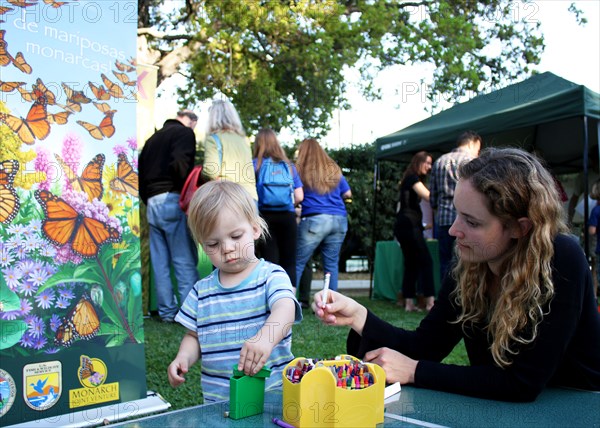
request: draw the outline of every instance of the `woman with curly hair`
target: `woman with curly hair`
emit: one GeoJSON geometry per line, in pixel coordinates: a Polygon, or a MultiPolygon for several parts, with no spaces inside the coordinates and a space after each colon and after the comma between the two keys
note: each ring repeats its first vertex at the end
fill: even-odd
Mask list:
{"type": "Polygon", "coordinates": [[[461,166],[454,201],[458,215],[449,232],[456,237],[457,262],[444,282],[434,306],[415,331],[407,331],[384,322],[353,300],[332,291],[327,302],[323,302],[321,293],[316,294],[313,309],[326,324],[351,326],[347,352],[383,366],[388,381],[484,398],[511,401],[533,401],[547,384],[600,391],[600,315],[597,311],[589,265],[578,243],[567,234],[561,205],[552,176],[535,157],[519,149],[486,149],[479,157],[461,166]],[[471,366],[458,366],[440,363],[462,339],[465,344],[471,366]]]}

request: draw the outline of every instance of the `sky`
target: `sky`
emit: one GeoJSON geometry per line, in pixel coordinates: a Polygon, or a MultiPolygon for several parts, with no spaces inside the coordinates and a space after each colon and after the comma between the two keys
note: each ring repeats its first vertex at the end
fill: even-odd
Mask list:
{"type": "MultiPolygon", "coordinates": [[[[383,96],[380,100],[371,102],[365,100],[357,89],[358,73],[352,69],[346,74],[348,90],[346,94],[352,106],[351,110],[334,111],[331,123],[331,131],[320,140],[327,148],[337,148],[354,144],[371,143],[376,139],[416,123],[430,116],[424,88],[420,83],[421,77],[431,75],[432,68],[429,64],[409,66],[396,66],[383,71],[375,78],[375,84],[382,89],[383,96]]],[[[527,3],[515,2],[514,10],[523,14],[530,20],[540,20],[546,46],[540,64],[533,68],[540,72],[548,71],[575,83],[584,85],[600,94],[600,0],[577,1],[551,0],[540,0],[527,3]],[[589,23],[581,27],[576,23],[574,15],[567,11],[572,2],[583,12],[589,23]]],[[[182,77],[162,85],[165,95],[160,101],[161,109],[155,116],[157,127],[161,126],[165,119],[174,116],[177,110],[176,97],[168,97],[175,85],[186,85],[182,77]]],[[[279,136],[282,144],[292,144],[294,140],[306,136],[283,129],[279,136]]],[[[200,134],[207,119],[208,103],[198,106],[200,134]]]]}

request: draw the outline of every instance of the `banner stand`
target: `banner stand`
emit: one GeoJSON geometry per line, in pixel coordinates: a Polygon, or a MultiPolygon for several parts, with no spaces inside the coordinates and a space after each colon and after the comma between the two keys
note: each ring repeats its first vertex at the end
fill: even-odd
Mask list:
{"type": "Polygon", "coordinates": [[[44,427],[80,427],[105,425],[134,418],[138,420],[141,416],[167,411],[172,405],[156,392],[148,391],[146,398],[79,411],[54,417],[29,421],[21,424],[10,425],[5,428],[44,427]]]}

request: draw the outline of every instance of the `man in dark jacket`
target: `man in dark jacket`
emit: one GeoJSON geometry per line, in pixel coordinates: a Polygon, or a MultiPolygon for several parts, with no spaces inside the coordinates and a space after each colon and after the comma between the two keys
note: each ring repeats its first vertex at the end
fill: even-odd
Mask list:
{"type": "Polygon", "coordinates": [[[147,219],[149,224],[150,256],[156,291],[158,314],[164,322],[172,322],[179,308],[171,279],[171,267],[177,281],[180,303],[184,300],[199,277],[197,269],[198,253],[188,228],[186,214],[179,208],[179,195],[187,177],[193,168],[196,151],[196,140],[193,130],[197,123],[198,117],[190,109],[178,112],[176,119],[168,119],[161,128],[147,140],[139,156],[139,179],[140,197],[147,206],[147,219]]]}

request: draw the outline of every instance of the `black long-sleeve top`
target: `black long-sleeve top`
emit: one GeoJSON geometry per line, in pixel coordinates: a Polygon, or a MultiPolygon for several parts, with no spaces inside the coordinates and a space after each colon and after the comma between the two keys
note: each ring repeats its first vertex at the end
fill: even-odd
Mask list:
{"type": "Polygon", "coordinates": [[[533,401],[546,385],[561,386],[600,391],[600,317],[593,291],[593,283],[588,264],[580,247],[571,237],[560,235],[555,238],[555,255],[553,261],[553,277],[555,292],[553,299],[544,309],[545,315],[538,328],[538,335],[532,344],[521,346],[511,365],[503,369],[494,363],[490,349],[491,341],[481,325],[463,330],[460,324],[451,323],[460,314],[460,309],[449,297],[457,284],[449,277],[444,283],[434,307],[415,331],[408,331],[392,326],[369,312],[361,337],[351,329],[347,343],[348,353],[362,358],[367,351],[386,346],[419,361],[415,373],[415,386],[477,397],[507,401],[533,401]],[[470,365],[464,366],[441,364],[441,360],[448,355],[461,339],[464,339],[470,365]]]}
{"type": "Polygon", "coordinates": [[[147,203],[148,198],[166,192],[181,192],[186,179],[193,168],[196,151],[195,135],[192,129],[175,119],[168,119],[161,128],[147,140],[139,156],[139,193],[143,202],[147,203]]]}

